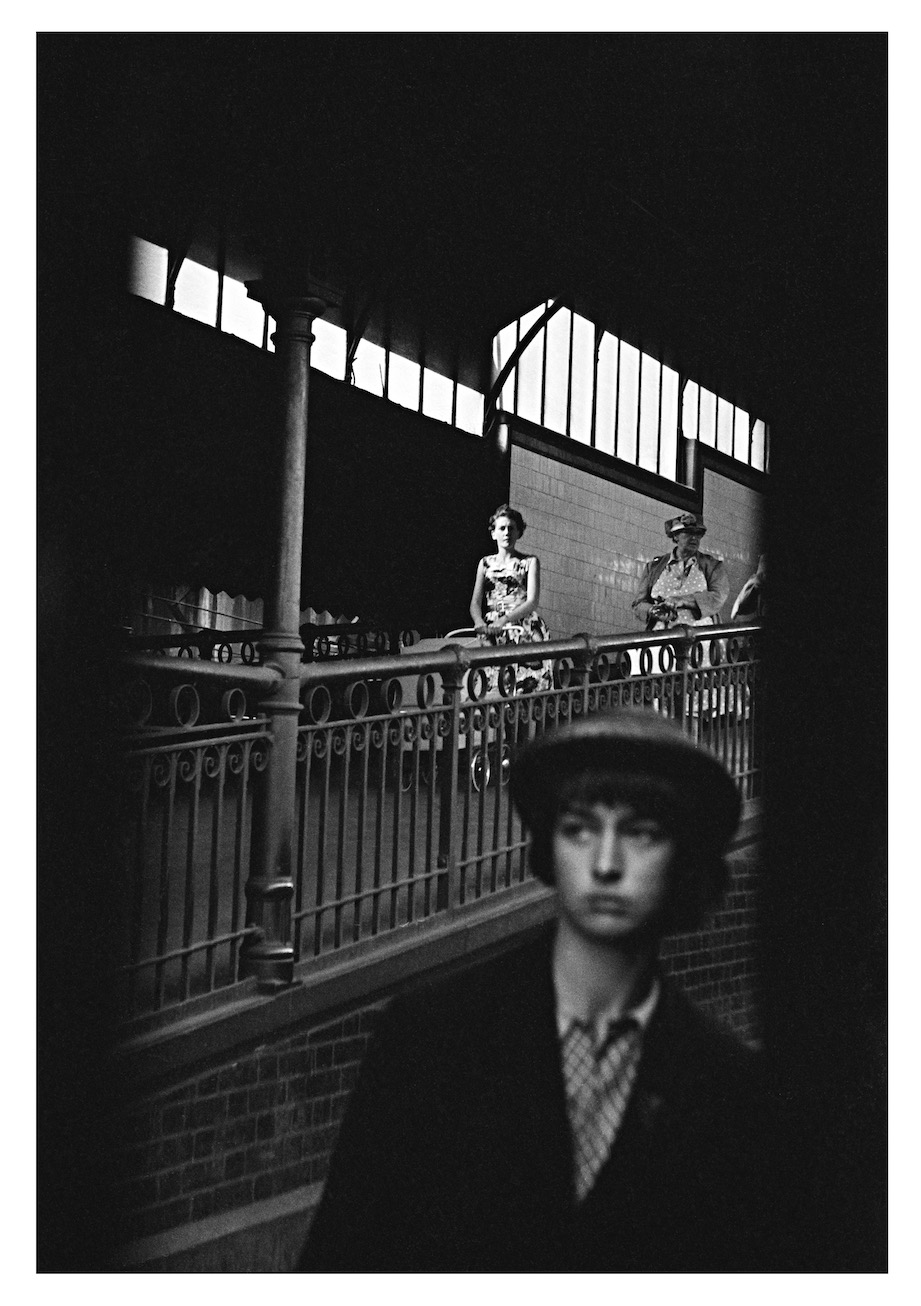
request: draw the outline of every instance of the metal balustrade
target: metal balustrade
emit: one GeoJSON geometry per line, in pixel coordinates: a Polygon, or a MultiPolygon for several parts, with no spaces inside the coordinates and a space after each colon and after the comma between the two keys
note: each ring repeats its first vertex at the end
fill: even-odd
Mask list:
{"type": "MultiPolygon", "coordinates": [[[[680,627],[647,635],[581,636],[540,645],[445,647],[302,664],[295,766],[296,820],[291,874],[290,941],[300,974],[362,956],[406,930],[415,935],[513,896],[529,881],[524,832],[508,798],[507,779],[516,751],[532,737],[567,721],[622,705],[641,706],[678,719],[686,731],[714,751],[734,774],[744,799],[761,797],[759,626],[680,627]],[[513,667],[536,656],[554,663],[554,688],[530,694],[514,693],[513,667]]],[[[128,740],[128,784],[119,979],[126,1017],[179,1008],[237,984],[241,951],[260,930],[246,918],[246,886],[250,871],[253,795],[273,751],[272,715],[265,708],[280,677],[277,668],[134,654],[123,703],[134,725],[128,740]]]]}

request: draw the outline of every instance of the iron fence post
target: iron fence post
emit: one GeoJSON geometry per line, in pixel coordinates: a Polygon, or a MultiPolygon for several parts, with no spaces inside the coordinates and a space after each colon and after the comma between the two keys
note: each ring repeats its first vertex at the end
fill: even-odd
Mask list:
{"type": "Polygon", "coordinates": [[[689,674],[691,650],[695,641],[686,627],[684,635],[676,639],[674,644],[676,660],[676,669],[678,674],[677,693],[674,700],[675,704],[675,719],[685,730],[689,712],[690,678],[689,674]]]}
{"type": "Polygon", "coordinates": [[[266,713],[271,741],[268,762],[253,795],[252,838],[250,874],[246,884],[247,925],[254,927],[240,951],[240,977],[254,976],[263,988],[273,988],[293,982],[294,949],[291,934],[291,910],[296,862],[296,759],[300,697],[300,669],[304,648],[299,631],[308,417],[311,323],[326,310],[332,297],[313,281],[292,279],[246,283],[248,291],[277,321],[276,350],[282,370],[283,426],[280,455],[278,513],[275,522],[275,571],[266,601],[264,629],[258,643],[262,661],[282,677],[275,692],[263,696],[257,706],[266,713]]]}
{"type": "MultiPolygon", "coordinates": [[[[436,910],[445,910],[457,904],[459,894],[457,862],[457,799],[459,780],[459,747],[461,712],[461,693],[466,667],[462,653],[458,648],[456,663],[451,669],[442,673],[442,683],[449,716],[449,730],[442,751],[446,757],[440,771],[438,868],[445,873],[438,875],[436,893],[436,910]]],[[[472,744],[468,738],[468,751],[472,744]]]]}

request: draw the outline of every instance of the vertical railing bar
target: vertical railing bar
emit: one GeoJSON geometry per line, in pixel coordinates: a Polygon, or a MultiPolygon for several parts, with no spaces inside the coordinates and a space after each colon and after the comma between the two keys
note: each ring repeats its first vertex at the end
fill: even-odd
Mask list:
{"type": "Polygon", "coordinates": [[[352,724],[343,726],[344,750],[342,756],[341,779],[339,803],[338,838],[336,853],[335,878],[335,892],[333,918],[333,948],[338,951],[342,943],[343,904],[347,837],[348,837],[348,814],[350,802],[350,783],[351,741],[352,724]]]}
{"type": "MultiPolygon", "coordinates": [[[[404,759],[406,755],[406,741],[404,732],[401,728],[400,736],[394,802],[392,842],[391,885],[395,886],[399,876],[400,846],[400,828],[402,820],[402,783],[404,759]]],[[[393,886],[389,893],[389,930],[396,928],[399,888],[393,886]]]]}
{"type": "MultiPolygon", "coordinates": [[[[219,755],[217,779],[217,791],[214,798],[212,825],[211,852],[209,871],[209,889],[207,931],[209,939],[216,936],[220,894],[220,883],[219,876],[221,863],[220,858],[221,836],[223,825],[224,793],[228,744],[219,746],[219,755]]],[[[216,954],[213,946],[206,950],[205,962],[207,991],[213,991],[216,954]]]]}
{"type": "MultiPolygon", "coordinates": [[[[204,765],[204,752],[199,749],[193,753],[195,767],[188,829],[184,905],[184,914],[182,934],[183,948],[188,948],[191,943],[194,923],[195,891],[195,858],[198,846],[198,825],[200,809],[201,782],[204,765]]],[[[190,959],[187,953],[182,956],[180,967],[180,987],[183,999],[187,999],[189,995],[190,972],[190,959]]]]}
{"type": "MultiPolygon", "coordinates": [[[[240,789],[235,822],[232,895],[231,910],[231,930],[235,933],[240,929],[242,921],[244,870],[244,846],[247,817],[246,809],[249,796],[249,769],[254,741],[248,740],[243,743],[242,765],[240,775],[240,789]]],[[[240,940],[234,937],[230,946],[230,972],[236,977],[239,958],[240,940]]]]}
{"type": "Polygon", "coordinates": [[[413,922],[415,903],[416,844],[417,840],[418,800],[421,777],[421,770],[424,716],[420,716],[415,738],[413,742],[412,763],[412,776],[409,799],[408,836],[406,874],[407,881],[405,902],[407,923],[413,922]]]}
{"type": "Polygon", "coordinates": [[[504,745],[505,723],[505,699],[498,704],[498,720],[495,741],[495,765],[493,819],[493,844],[494,854],[491,864],[491,892],[496,893],[498,886],[498,880],[500,856],[499,852],[502,809],[502,754],[504,745]]]}
{"type": "Polygon", "coordinates": [[[314,922],[314,941],[313,956],[319,956],[323,950],[323,934],[325,910],[324,898],[327,844],[327,813],[329,809],[330,778],[332,755],[332,729],[324,729],[326,746],[322,759],[318,815],[316,885],[315,894],[315,905],[317,909],[314,922]]]}
{"type": "Polygon", "coordinates": [[[369,776],[369,755],[371,743],[371,727],[366,721],[363,725],[363,745],[361,751],[361,767],[357,822],[355,874],[354,880],[355,892],[355,900],[353,908],[353,918],[352,941],[357,943],[361,934],[361,921],[364,909],[363,892],[363,868],[365,833],[365,824],[367,816],[367,795],[369,776]]]}
{"type": "MultiPolygon", "coordinates": [[[[143,925],[145,841],[144,835],[149,819],[149,793],[152,773],[153,761],[149,756],[143,759],[143,785],[140,797],[137,826],[137,842],[134,860],[135,866],[134,887],[129,940],[129,960],[132,964],[140,959],[143,925]]],[[[132,969],[128,975],[127,998],[128,1008],[133,1012],[139,973],[132,969]]]]}
{"type": "MultiPolygon", "coordinates": [[[[169,920],[170,868],[169,846],[171,839],[175,808],[176,773],[178,765],[178,755],[172,752],[169,756],[170,771],[166,809],[161,846],[161,859],[159,883],[157,953],[163,954],[167,948],[169,920]]],[[[166,963],[158,961],[155,966],[155,1009],[159,1009],[163,1001],[166,963]]]]}
{"type": "Polygon", "coordinates": [[[485,865],[483,859],[485,848],[486,816],[487,769],[489,765],[488,753],[489,719],[488,705],[484,703],[482,710],[483,714],[483,722],[482,735],[478,752],[480,763],[480,780],[477,805],[477,828],[476,899],[482,896],[485,865]]]}
{"type": "MultiPolygon", "coordinates": [[[[443,715],[443,709],[435,713],[436,725],[431,744],[431,758],[428,776],[426,811],[426,840],[424,858],[425,867],[428,872],[434,867],[436,858],[435,839],[436,794],[438,790],[438,776],[440,767],[444,766],[444,760],[440,758],[439,741],[442,737],[438,726],[443,715]]],[[[423,895],[423,917],[428,918],[432,912],[432,886],[435,882],[428,875],[425,880],[423,895]]]]}
{"type": "MultiPolygon", "coordinates": [[[[382,728],[377,805],[375,820],[375,844],[372,883],[373,890],[371,908],[371,935],[376,937],[380,924],[380,889],[382,881],[382,855],[384,843],[384,810],[387,787],[388,756],[390,739],[390,727],[386,722],[382,728]]],[[[399,774],[396,778],[396,787],[399,787],[399,774]]]]}
{"type": "MultiPolygon", "coordinates": [[[[473,782],[471,757],[472,753],[473,717],[476,708],[472,706],[463,710],[466,729],[464,736],[465,746],[464,784],[463,791],[463,817],[460,856],[460,860],[463,864],[458,877],[458,900],[461,905],[467,902],[467,879],[469,872],[466,864],[470,853],[470,823],[472,811],[473,782]]],[[[458,742],[458,767],[459,763],[459,740],[458,742]]]]}

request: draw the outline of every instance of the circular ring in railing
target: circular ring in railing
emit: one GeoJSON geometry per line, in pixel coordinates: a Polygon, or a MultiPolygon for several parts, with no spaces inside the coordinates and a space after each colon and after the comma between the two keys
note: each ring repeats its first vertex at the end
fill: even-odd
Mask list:
{"type": "Polygon", "coordinates": [[[667,674],[673,670],[676,662],[676,656],[674,646],[670,644],[666,644],[659,647],[658,659],[659,665],[659,669],[662,673],[667,674]]]}
{"type": "Polygon", "coordinates": [[[368,640],[368,635],[365,631],[358,634],[356,641],[356,648],[358,653],[363,655],[367,653],[369,645],[368,640]]]}
{"type": "Polygon", "coordinates": [[[688,658],[689,666],[695,670],[699,669],[703,662],[704,654],[703,642],[699,640],[692,642],[688,658]]]}
{"type": "Polygon", "coordinates": [[[489,686],[489,679],[485,668],[478,667],[470,670],[466,676],[467,691],[469,698],[475,702],[479,702],[487,693],[489,686]]]}
{"type": "Polygon", "coordinates": [[[329,719],[332,708],[331,694],[325,685],[313,685],[306,692],[303,699],[304,710],[310,722],[314,724],[323,724],[329,719]]]}
{"type": "Polygon", "coordinates": [[[245,641],[240,648],[240,653],[241,661],[247,665],[251,665],[256,660],[256,649],[254,644],[250,641],[245,641]]]}
{"type": "Polygon", "coordinates": [[[126,688],[124,695],[125,711],[129,721],[139,728],[148,722],[153,712],[153,695],[149,683],[140,679],[131,682],[126,688]]]}
{"type": "Polygon", "coordinates": [[[216,652],[216,660],[220,663],[224,664],[229,663],[233,660],[233,651],[232,646],[228,643],[224,642],[217,645],[216,652]]]}
{"type": "Polygon", "coordinates": [[[316,638],[314,645],[314,653],[316,658],[321,659],[329,658],[331,650],[331,645],[329,637],[324,635],[316,638]]]}
{"type": "Polygon", "coordinates": [[[737,637],[730,637],[726,644],[726,662],[733,664],[740,660],[742,655],[742,641],[737,637]]]}
{"type": "Polygon", "coordinates": [[[516,671],[514,665],[507,664],[499,669],[497,685],[500,693],[503,697],[510,697],[514,694],[516,686],[516,671]]]}
{"type": "Polygon", "coordinates": [[[196,651],[190,644],[184,644],[179,647],[176,657],[192,659],[196,657],[196,651]]]}
{"type": "Polygon", "coordinates": [[[247,701],[244,692],[238,686],[225,691],[221,698],[221,713],[223,718],[235,722],[245,718],[247,709],[247,701]]]}
{"type": "Polygon", "coordinates": [[[630,655],[628,650],[621,650],[614,655],[612,662],[612,679],[623,680],[630,678],[632,668],[630,655]]]}
{"type": "Polygon", "coordinates": [[[411,647],[418,641],[419,635],[417,631],[407,629],[400,633],[400,642],[403,647],[411,647]]]}
{"type": "Polygon", "coordinates": [[[333,642],[333,647],[335,651],[334,656],[338,658],[347,656],[350,646],[350,641],[348,635],[340,634],[333,642]]]}
{"type": "Polygon", "coordinates": [[[224,772],[226,755],[226,746],[211,746],[204,751],[202,762],[202,767],[204,775],[211,779],[217,778],[224,772]]]}
{"type": "Polygon", "coordinates": [[[612,666],[611,659],[606,652],[599,652],[592,661],[592,675],[596,683],[605,683],[612,677],[612,666]]]}
{"type": "Polygon", "coordinates": [[[348,728],[342,727],[334,727],[331,733],[331,745],[333,753],[337,756],[342,756],[345,754],[348,742],[348,728]]]}
{"type": "Polygon", "coordinates": [[[367,682],[360,680],[352,682],[346,686],[343,696],[343,700],[347,713],[354,719],[362,718],[367,714],[369,703],[369,691],[367,682]]]}
{"type": "Polygon", "coordinates": [[[573,675],[574,667],[572,659],[564,656],[555,661],[553,669],[554,673],[554,681],[556,688],[563,690],[569,688],[573,675]]]}
{"type": "Polygon", "coordinates": [[[250,750],[249,757],[250,766],[255,770],[259,772],[264,771],[268,763],[269,753],[269,743],[267,739],[263,738],[254,741],[250,750]]]}
{"type": "Polygon", "coordinates": [[[397,678],[393,677],[374,683],[372,687],[371,709],[374,714],[386,713],[393,714],[399,711],[402,705],[403,691],[402,682],[397,678]]]}
{"type": "Polygon", "coordinates": [[[431,673],[419,674],[416,689],[416,697],[417,705],[424,710],[433,706],[437,689],[436,677],[431,673]]]}
{"type": "Polygon", "coordinates": [[[374,632],[373,637],[373,645],[375,652],[380,653],[384,652],[387,646],[387,637],[385,632],[379,630],[374,632]]]}
{"type": "Polygon", "coordinates": [[[183,728],[191,728],[196,722],[200,714],[201,706],[198,692],[192,684],[184,684],[173,689],[170,693],[168,702],[171,717],[176,724],[183,728]]]}
{"type": "Polygon", "coordinates": [[[644,646],[640,651],[639,659],[640,675],[645,676],[651,675],[652,670],[652,651],[648,646],[644,646]]]}
{"type": "Polygon", "coordinates": [[[487,750],[483,748],[477,748],[472,751],[469,763],[470,774],[473,788],[476,792],[480,792],[488,786],[491,774],[491,766],[487,750]]]}

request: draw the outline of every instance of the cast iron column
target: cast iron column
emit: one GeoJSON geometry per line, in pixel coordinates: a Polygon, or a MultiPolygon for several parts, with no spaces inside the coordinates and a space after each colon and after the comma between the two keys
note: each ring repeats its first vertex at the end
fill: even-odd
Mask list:
{"type": "Polygon", "coordinates": [[[305,278],[301,283],[247,282],[248,294],[262,303],[278,324],[273,338],[282,369],[283,428],[280,452],[278,514],[273,524],[277,553],[271,588],[266,598],[263,632],[259,644],[262,662],[278,670],[283,678],[276,692],[264,697],[257,706],[268,716],[271,741],[267,765],[254,792],[250,877],[246,884],[247,924],[256,928],[241,948],[240,976],[255,976],[268,989],[293,982],[294,955],[291,937],[291,907],[294,891],[296,805],[296,760],[301,659],[304,647],[299,634],[310,355],[313,318],[323,315],[332,297],[324,288],[305,278]]]}

